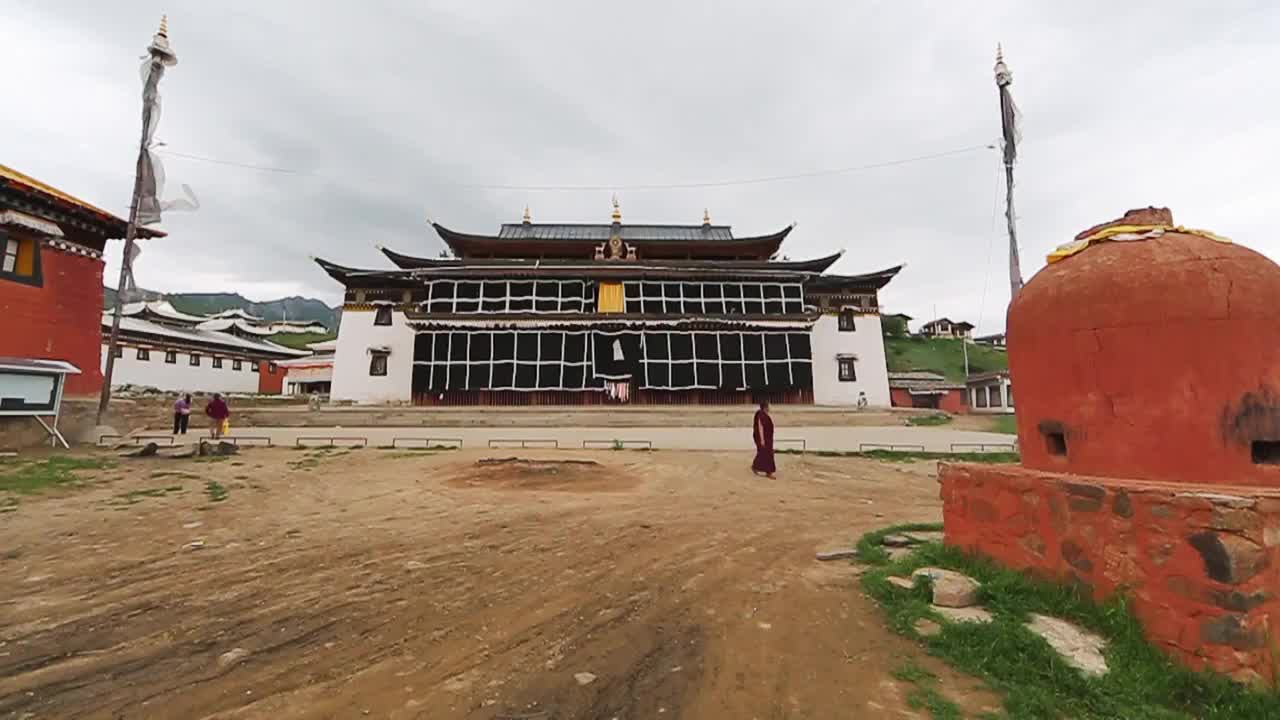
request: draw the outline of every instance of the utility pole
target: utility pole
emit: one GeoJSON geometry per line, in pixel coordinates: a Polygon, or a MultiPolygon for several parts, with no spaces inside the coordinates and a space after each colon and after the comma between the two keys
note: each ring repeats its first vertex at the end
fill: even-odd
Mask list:
{"type": "Polygon", "coordinates": [[[1006,182],[1006,216],[1009,245],[1009,274],[1012,302],[1023,285],[1017,239],[1013,194],[1014,182],[1013,169],[1017,154],[1017,148],[1021,138],[1018,125],[1020,114],[1012,98],[1010,90],[1012,75],[1003,59],[1002,48],[998,45],[994,72],[999,95],[1003,143],[1003,159],[1006,182]]]}
{"type": "Polygon", "coordinates": [[[150,163],[149,149],[158,113],[158,100],[157,87],[165,67],[176,64],[177,56],[169,47],[167,31],[167,17],[162,17],[159,30],[148,47],[148,56],[145,66],[142,117],[142,128],[124,244],[121,268],[114,305],[111,331],[109,336],[106,362],[95,424],[101,425],[110,401],[112,381],[123,305],[128,281],[132,276],[132,263],[144,177],[151,183],[151,194],[155,192],[155,176],[150,163]]]}

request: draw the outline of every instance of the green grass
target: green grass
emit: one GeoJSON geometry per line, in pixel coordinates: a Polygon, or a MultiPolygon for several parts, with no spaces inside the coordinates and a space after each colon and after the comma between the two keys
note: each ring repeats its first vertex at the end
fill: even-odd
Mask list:
{"type": "Polygon", "coordinates": [[[174,492],[182,492],[184,489],[181,485],[158,488],[154,488],[135,490],[120,494],[116,496],[121,502],[131,505],[142,501],[143,498],[150,497],[163,497],[169,493],[174,492]]]}
{"type": "Polygon", "coordinates": [[[907,697],[909,707],[916,710],[925,709],[933,720],[961,720],[963,713],[960,707],[932,686],[938,679],[936,675],[927,669],[920,666],[913,660],[909,659],[891,673],[898,680],[909,683],[914,686],[907,697]]]}
{"type": "MultiPolygon", "coordinates": [[[[961,340],[937,339],[928,339],[916,337],[884,337],[887,364],[889,372],[924,371],[936,372],[953,381],[962,382],[966,379],[964,360],[964,347],[961,340]]],[[[1007,353],[987,346],[968,344],[969,372],[974,373],[1008,369],[1007,353]]]]}
{"type": "MultiPolygon", "coordinates": [[[[893,631],[914,638],[913,624],[922,617],[931,617],[927,586],[905,591],[887,583],[889,575],[909,576],[912,570],[927,565],[958,570],[982,582],[981,603],[996,616],[991,624],[945,624],[941,635],[918,639],[929,653],[982,680],[1004,696],[1005,713],[1012,720],[1033,720],[1067,718],[1086,720],[1231,720],[1280,718],[1280,695],[1243,688],[1223,676],[1194,672],[1175,664],[1144,639],[1142,628],[1121,596],[1095,604],[1080,587],[1037,580],[984,559],[935,542],[918,546],[912,554],[891,562],[879,543],[886,534],[939,528],[939,525],[899,525],[867,534],[858,542],[860,557],[873,566],[862,578],[864,590],[884,608],[893,631]],[[1102,677],[1087,678],[1069,666],[1042,640],[1022,626],[1031,611],[1068,619],[1109,639],[1105,654],[1110,671],[1102,677]]],[[[929,708],[927,693],[917,701],[929,708]]]]}
{"type": "Polygon", "coordinates": [[[211,502],[217,503],[226,500],[229,495],[227,488],[216,481],[208,481],[206,484],[206,492],[211,502]]]}
{"type": "Polygon", "coordinates": [[[1015,435],[1017,434],[1017,424],[1015,415],[999,415],[992,418],[993,432],[1015,435]]]}
{"type": "Polygon", "coordinates": [[[938,413],[940,414],[918,415],[908,417],[908,424],[912,426],[938,426],[950,423],[952,419],[950,415],[938,413]]]}
{"type": "Polygon", "coordinates": [[[112,461],[100,458],[88,458],[57,455],[41,461],[6,463],[0,477],[0,491],[21,494],[29,494],[51,489],[78,485],[82,481],[75,471],[105,469],[115,466],[112,461]]]}
{"type": "Polygon", "coordinates": [[[274,343],[293,349],[306,350],[308,344],[331,340],[336,337],[336,333],[279,333],[268,337],[267,339],[274,343]]]}

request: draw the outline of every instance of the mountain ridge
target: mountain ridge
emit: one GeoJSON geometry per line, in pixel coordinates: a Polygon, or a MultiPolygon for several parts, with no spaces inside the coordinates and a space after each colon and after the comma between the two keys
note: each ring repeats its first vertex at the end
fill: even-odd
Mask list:
{"type": "MultiPolygon", "coordinates": [[[[267,320],[290,320],[319,322],[332,332],[336,331],[341,313],[340,307],[331,307],[320,300],[295,295],[262,302],[252,301],[236,293],[165,293],[139,289],[146,300],[167,300],[180,312],[201,315],[209,315],[229,309],[239,309],[267,320]]],[[[116,293],[112,288],[104,287],[104,309],[111,309],[114,305],[116,293]]]]}

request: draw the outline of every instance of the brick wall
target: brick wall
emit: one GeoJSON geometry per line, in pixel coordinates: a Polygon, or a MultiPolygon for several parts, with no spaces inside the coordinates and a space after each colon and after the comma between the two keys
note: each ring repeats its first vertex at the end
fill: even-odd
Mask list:
{"type": "Polygon", "coordinates": [[[1272,681],[1275,676],[1270,622],[1280,623],[1280,537],[1280,488],[1269,488],[1174,484],[1057,474],[1014,466],[943,464],[940,472],[947,544],[986,555],[1007,566],[1087,586],[1098,599],[1123,591],[1132,597],[1132,607],[1150,639],[1176,659],[1196,669],[1208,667],[1247,682],[1272,681]]]}
{"type": "Polygon", "coordinates": [[[54,249],[46,245],[40,248],[43,283],[40,288],[0,278],[0,315],[3,319],[4,332],[0,333],[0,355],[69,361],[80,369],[82,374],[68,377],[66,395],[93,395],[100,391],[102,380],[100,369],[100,327],[103,298],[103,261],[54,249]]]}

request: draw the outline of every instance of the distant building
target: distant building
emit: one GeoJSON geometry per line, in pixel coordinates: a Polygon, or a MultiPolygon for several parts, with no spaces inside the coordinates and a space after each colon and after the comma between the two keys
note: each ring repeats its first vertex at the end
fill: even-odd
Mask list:
{"type": "Polygon", "coordinates": [[[882,321],[882,327],[887,335],[905,335],[909,334],[909,322],[914,319],[910,316],[902,313],[897,313],[893,314],[885,314],[881,315],[882,321]]]}
{"type": "Polygon", "coordinates": [[[975,343],[998,348],[1006,348],[1006,335],[1002,333],[990,335],[980,336],[973,339],[975,343]]]}
{"type": "Polygon", "coordinates": [[[616,203],[610,224],[509,223],[492,235],[463,233],[432,224],[455,258],[425,258],[382,250],[398,270],[357,270],[317,259],[323,270],[346,287],[332,385],[334,400],[459,405],[590,404],[625,402],[640,404],[730,404],[762,401],[803,404],[888,406],[889,398],[878,294],[901,267],[858,275],[824,275],[839,254],[804,261],[774,260],[791,227],[763,236],[739,237],[704,216],[702,225],[623,224],[616,203]]]}
{"type": "MultiPolygon", "coordinates": [[[[279,361],[310,355],[308,351],[290,349],[267,340],[269,329],[258,326],[240,316],[206,317],[178,312],[168,301],[149,301],[124,305],[112,381],[114,385],[135,385],[169,391],[282,394],[286,371],[278,365],[279,361]]],[[[113,318],[111,310],[100,314],[102,361],[105,366],[108,339],[113,318]]]]}
{"type": "Polygon", "coordinates": [[[326,334],[330,331],[325,325],[316,321],[298,321],[280,320],[268,321],[263,318],[253,315],[240,308],[234,308],[211,314],[209,318],[219,320],[239,320],[261,330],[264,336],[279,334],[326,334]]]}
{"type": "Polygon", "coordinates": [[[286,371],[284,395],[310,395],[314,393],[329,395],[332,388],[332,378],[337,339],[306,345],[314,353],[307,357],[285,360],[277,364],[286,371]]]}
{"type": "MultiPolygon", "coordinates": [[[[81,371],[66,378],[66,396],[96,395],[101,387],[99,326],[103,297],[103,254],[108,240],[125,237],[127,221],[4,165],[0,165],[0,314],[3,330],[0,334],[0,355],[23,359],[65,361],[81,371]]],[[[161,231],[138,227],[138,238],[164,237],[161,231]]]]}
{"type": "Polygon", "coordinates": [[[966,384],[950,381],[940,374],[926,371],[888,372],[891,401],[894,407],[928,408],[940,410],[951,413],[962,413],[968,410],[966,384]]]}
{"type": "Polygon", "coordinates": [[[971,339],[974,326],[970,323],[962,321],[954,321],[947,318],[941,318],[929,322],[920,327],[919,334],[925,337],[951,339],[971,339]]]}
{"type": "Polygon", "coordinates": [[[1014,397],[1009,372],[1005,370],[995,371],[973,374],[968,377],[966,384],[969,395],[969,403],[972,413],[1001,413],[1012,414],[1014,410],[1014,397]]]}

